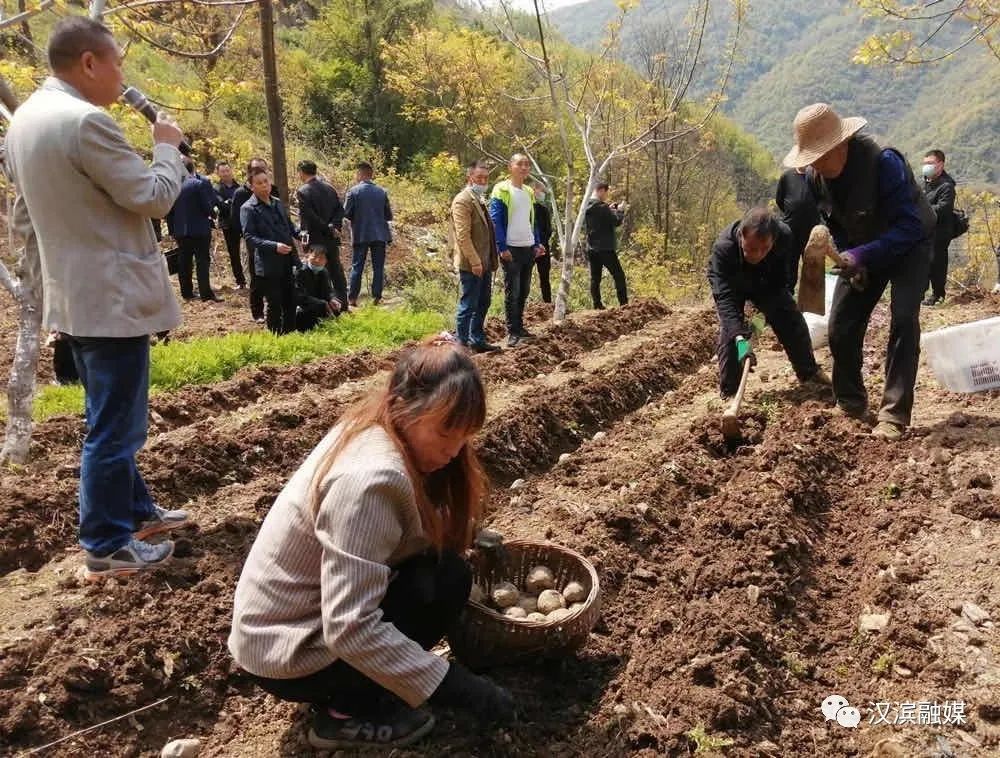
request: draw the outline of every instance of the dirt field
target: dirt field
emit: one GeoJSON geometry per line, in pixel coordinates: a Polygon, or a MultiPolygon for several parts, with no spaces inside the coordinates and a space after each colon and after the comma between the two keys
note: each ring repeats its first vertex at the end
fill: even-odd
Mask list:
{"type": "MultiPolygon", "coordinates": [[[[444,714],[431,739],[399,756],[641,756],[693,754],[698,744],[686,734],[698,727],[717,740],[715,753],[736,756],[987,756],[1000,754],[1000,505],[1000,393],[948,394],[921,368],[914,431],[896,446],[873,440],[859,423],[833,416],[823,392],[799,388],[783,355],[765,346],[748,395],[742,444],[728,447],[719,433],[712,310],[674,309],[647,302],[601,313],[579,314],[557,328],[536,322],[536,342],[478,359],[490,391],[490,417],[477,443],[494,482],[488,523],[510,537],[546,539],[581,550],[597,566],[603,589],[603,614],[584,651],[569,659],[493,672],[520,701],[520,723],[511,731],[479,734],[467,719],[444,714]],[[964,701],[967,722],[961,726],[873,725],[867,722],[873,702],[964,701]],[[864,719],[856,731],[824,720],[819,704],[834,693],[861,708],[864,719]],[[858,632],[861,614],[889,614],[882,632],[858,632]],[[992,616],[969,621],[958,613],[971,601],[992,616]],[[523,489],[509,490],[514,478],[528,479],[523,489]]],[[[43,752],[55,756],[153,756],[172,737],[198,736],[205,756],[309,756],[301,710],[258,693],[232,665],[225,647],[235,581],[258,527],[285,480],[348,403],[385,379],[386,360],[359,355],[325,359],[301,368],[247,370],[227,382],[156,397],[141,467],[161,504],[190,508],[199,526],[182,534],[172,569],[132,580],[85,587],[77,578],[74,495],[80,421],[56,418],[39,427],[33,461],[25,471],[0,474],[0,750],[25,751],[166,697],[166,702],[43,752]]],[[[926,312],[927,328],[1000,314],[1000,297],[926,312]]],[[[869,386],[877,401],[887,329],[885,312],[878,311],[866,349],[869,386]]],[[[829,370],[829,352],[817,353],[829,370]]]]}

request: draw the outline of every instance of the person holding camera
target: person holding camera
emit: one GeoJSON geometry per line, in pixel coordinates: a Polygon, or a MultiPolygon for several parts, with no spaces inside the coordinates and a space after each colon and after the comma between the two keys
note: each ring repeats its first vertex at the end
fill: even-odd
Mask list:
{"type": "Polygon", "coordinates": [[[626,203],[608,204],[609,184],[601,181],[596,187],[593,197],[589,200],[585,215],[587,235],[587,254],[590,270],[590,290],[595,310],[606,309],[602,302],[601,285],[603,270],[607,269],[613,278],[619,305],[625,305],[628,301],[626,279],[617,252],[617,239],[616,230],[622,223],[628,208],[626,203]]]}
{"type": "Polygon", "coordinates": [[[136,465],[136,455],[147,439],[150,335],[177,327],[182,319],[150,218],[164,218],[176,201],[187,173],[178,148],[184,137],[176,123],[163,113],[152,127],[152,165],[148,165],[127,141],[120,127],[104,109],[118,101],[123,89],[122,51],[107,26],[84,17],[70,16],[56,22],[46,50],[52,74],[14,113],[6,138],[6,159],[17,189],[12,222],[26,242],[25,265],[33,268],[44,283],[43,327],[61,334],[68,343],[85,392],[87,429],[80,462],[79,533],[88,579],[130,574],[162,566],[173,555],[173,541],[148,542],[147,537],[188,523],[187,512],[165,510],[155,505],[136,465]]]}

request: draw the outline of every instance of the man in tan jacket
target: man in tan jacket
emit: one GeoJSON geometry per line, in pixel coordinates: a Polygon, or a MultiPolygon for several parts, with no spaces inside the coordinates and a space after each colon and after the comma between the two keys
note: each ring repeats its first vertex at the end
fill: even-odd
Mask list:
{"type": "Polygon", "coordinates": [[[174,121],[164,117],[152,127],[153,163],[149,167],[134,151],[113,119],[102,109],[118,100],[122,90],[121,51],[108,29],[96,21],[77,16],[60,19],[51,33],[47,54],[53,75],[15,111],[6,139],[7,158],[16,186],[14,224],[26,242],[26,262],[41,272],[44,327],[62,333],[70,345],[86,396],[87,435],[83,445],[80,472],[80,536],[89,577],[127,574],[161,565],[173,554],[173,542],[147,543],[145,538],[188,522],[185,511],[168,511],[154,505],[136,465],[135,455],[145,442],[147,429],[150,334],[176,328],[181,318],[150,218],[163,218],[175,203],[186,173],[178,147],[184,137],[174,121]]]}
{"type": "Polygon", "coordinates": [[[459,341],[477,353],[497,351],[500,347],[487,343],[484,327],[485,318],[491,302],[493,275],[498,267],[494,227],[485,203],[489,170],[483,161],[475,161],[467,167],[467,185],[454,198],[451,205],[451,229],[453,241],[453,262],[460,275],[461,291],[456,321],[456,330],[459,341]]]}

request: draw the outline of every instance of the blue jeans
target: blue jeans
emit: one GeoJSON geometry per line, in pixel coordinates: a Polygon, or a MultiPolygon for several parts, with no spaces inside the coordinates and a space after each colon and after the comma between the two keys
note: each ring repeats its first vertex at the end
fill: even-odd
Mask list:
{"type": "Polygon", "coordinates": [[[372,297],[377,300],[381,299],[383,287],[386,246],[386,242],[364,242],[354,244],[348,296],[350,300],[356,300],[359,295],[361,287],[361,280],[365,265],[369,248],[371,252],[373,270],[372,291],[372,297]]]}
{"type": "Polygon", "coordinates": [[[456,335],[463,344],[472,344],[481,345],[486,343],[484,324],[487,312],[491,304],[492,290],[492,272],[487,270],[481,278],[468,271],[460,271],[460,281],[461,289],[456,321],[456,335]]]}
{"type": "Polygon", "coordinates": [[[129,542],[137,524],[154,513],[152,499],[137,468],[135,456],[145,443],[147,434],[149,371],[149,336],[129,338],[97,338],[68,336],[74,359],[85,393],[85,415],[87,430],[81,456],[79,502],[80,518],[79,541],[84,549],[97,556],[109,555],[129,542]]]}

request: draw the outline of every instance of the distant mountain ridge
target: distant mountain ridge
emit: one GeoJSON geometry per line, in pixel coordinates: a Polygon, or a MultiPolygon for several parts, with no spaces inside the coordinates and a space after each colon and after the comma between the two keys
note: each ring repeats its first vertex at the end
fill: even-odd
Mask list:
{"type": "MultiPolygon", "coordinates": [[[[752,0],[737,55],[723,110],[741,127],[758,138],[780,161],[792,144],[792,121],[799,108],[814,101],[828,101],[843,115],[861,115],[869,121],[868,131],[876,138],[903,151],[914,165],[929,148],[945,150],[949,170],[960,183],[1000,185],[1000,66],[994,57],[974,44],[942,63],[899,69],[856,65],[851,61],[856,48],[875,28],[849,0],[821,0],[812,4],[798,0],[752,0]]],[[[644,0],[627,17],[622,33],[624,55],[638,64],[641,37],[653,29],[665,27],[687,32],[682,20],[690,7],[688,0],[644,0]]],[[[568,41],[584,47],[598,45],[607,24],[618,13],[614,0],[590,0],[551,12],[553,24],[568,41]]],[[[714,81],[733,26],[729,3],[715,3],[704,43],[704,64],[698,78],[699,91],[706,93],[714,81]]]]}

